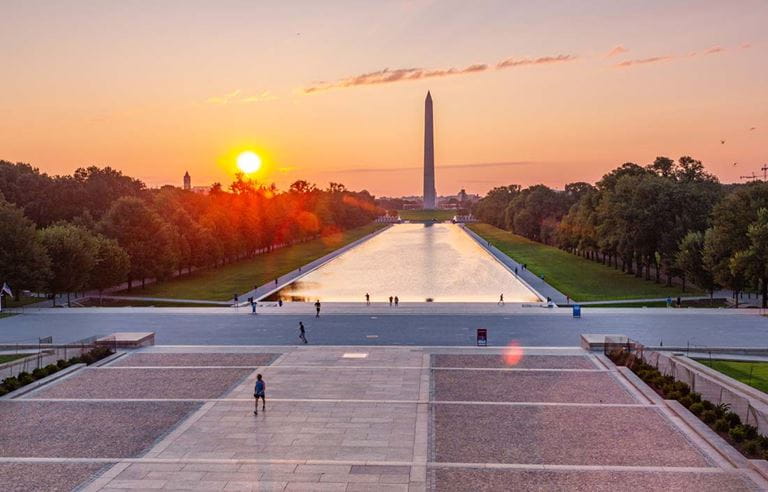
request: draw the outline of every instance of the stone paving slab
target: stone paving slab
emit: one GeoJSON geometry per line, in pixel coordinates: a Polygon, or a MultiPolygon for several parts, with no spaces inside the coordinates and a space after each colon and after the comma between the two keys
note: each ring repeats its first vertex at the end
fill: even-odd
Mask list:
{"type": "Polygon", "coordinates": [[[752,482],[737,473],[718,472],[713,473],[680,472],[660,471],[656,472],[610,471],[495,470],[487,469],[452,468],[444,468],[431,470],[435,490],[450,492],[465,492],[510,490],[523,491],[544,491],[561,490],[593,492],[613,492],[619,490],[666,491],[731,492],[755,491],[759,489],[752,482]]]}
{"type": "Polygon", "coordinates": [[[657,409],[646,407],[582,407],[467,405],[433,404],[434,461],[460,463],[495,463],[589,465],[666,466],[706,467],[712,465],[657,409]]]}
{"type": "MultiPolygon", "coordinates": [[[[268,398],[344,399],[383,400],[418,400],[419,396],[420,374],[419,370],[400,369],[360,368],[339,370],[320,367],[281,367],[277,365],[263,368],[262,372],[267,387],[266,394],[268,398]]],[[[252,397],[255,375],[252,376],[231,393],[230,397],[252,397]]]]}
{"type": "Polygon", "coordinates": [[[251,373],[254,369],[231,368],[179,369],[118,369],[100,368],[82,370],[72,376],[29,395],[28,399],[45,398],[120,399],[141,399],[218,398],[251,373]]]}
{"type": "MultiPolygon", "coordinates": [[[[421,367],[423,354],[422,349],[403,347],[362,347],[358,346],[323,348],[319,350],[311,345],[306,347],[298,347],[292,351],[286,353],[278,365],[309,365],[343,367],[385,366],[392,367],[421,367]],[[344,354],[364,354],[365,357],[344,358],[344,354]]],[[[366,328],[360,328],[363,332],[366,328]]]]}
{"type": "Polygon", "coordinates": [[[160,454],[160,458],[200,459],[204,458],[245,459],[352,460],[412,461],[416,416],[415,405],[374,403],[337,403],[271,402],[267,399],[267,412],[259,411],[258,417],[253,415],[253,403],[227,402],[217,403],[193,425],[174,441],[171,446],[160,454]]]}
{"type": "Polygon", "coordinates": [[[616,403],[627,404],[638,403],[615,378],[611,372],[522,372],[445,370],[433,369],[433,400],[440,401],[524,402],[597,403],[616,403]]]}
{"type": "Polygon", "coordinates": [[[578,403],[638,403],[616,379],[610,372],[529,372],[448,370],[432,369],[433,400],[442,401],[541,402],[578,403]]]}
{"type": "Polygon", "coordinates": [[[0,401],[0,421],[2,428],[0,435],[0,457],[66,457],[119,458],[136,456],[151,446],[165,433],[193,411],[200,404],[188,402],[37,402],[33,400],[0,401]]]}
{"type": "Polygon", "coordinates": [[[53,492],[67,492],[74,489],[80,484],[86,481],[101,469],[110,465],[102,463],[94,464],[70,463],[0,463],[0,486],[4,492],[36,492],[40,491],[53,492]]]}
{"type": "Polygon", "coordinates": [[[255,367],[269,365],[280,355],[273,353],[171,353],[142,352],[127,355],[123,357],[109,367],[142,366],[172,367],[185,366],[230,366],[255,367]]]}
{"type": "Polygon", "coordinates": [[[523,355],[521,359],[514,364],[510,364],[504,354],[485,355],[477,354],[433,354],[432,359],[432,367],[490,368],[511,368],[534,369],[599,369],[587,356],[563,356],[523,355]]]}

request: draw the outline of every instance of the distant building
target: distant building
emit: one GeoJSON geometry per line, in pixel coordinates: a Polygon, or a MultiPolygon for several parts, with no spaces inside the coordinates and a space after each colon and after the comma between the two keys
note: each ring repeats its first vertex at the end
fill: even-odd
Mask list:
{"type": "Polygon", "coordinates": [[[185,174],[183,178],[183,189],[189,191],[191,191],[192,187],[191,186],[191,178],[188,172],[185,172],[185,174]]]}

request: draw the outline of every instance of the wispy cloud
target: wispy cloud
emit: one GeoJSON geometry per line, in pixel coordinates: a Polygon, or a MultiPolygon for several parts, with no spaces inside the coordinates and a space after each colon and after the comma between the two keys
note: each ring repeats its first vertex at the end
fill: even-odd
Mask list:
{"type": "Polygon", "coordinates": [[[627,60],[616,64],[616,67],[624,68],[629,67],[636,65],[649,64],[667,61],[671,60],[675,58],[675,56],[669,55],[665,55],[663,56],[659,56],[637,59],[627,60]]]}
{"type": "MultiPolygon", "coordinates": [[[[303,93],[312,93],[331,89],[344,88],[367,85],[373,85],[451,76],[483,72],[493,70],[488,64],[480,63],[461,68],[434,69],[414,68],[384,69],[344,78],[332,82],[321,81],[303,89],[303,93]]],[[[571,61],[576,59],[576,55],[566,55],[562,55],[533,58],[511,58],[500,61],[493,67],[497,70],[523,66],[550,64],[571,61]]]]}
{"type": "Polygon", "coordinates": [[[605,58],[609,58],[620,55],[629,51],[629,50],[622,45],[623,44],[620,44],[614,47],[605,54],[605,58]]]}
{"type": "MultiPolygon", "coordinates": [[[[617,68],[626,68],[638,65],[649,64],[696,57],[700,55],[702,56],[716,54],[726,52],[726,48],[719,45],[715,45],[700,52],[694,51],[688,53],[684,55],[664,55],[645,58],[634,59],[623,61],[614,65],[617,68]]],[[[749,43],[741,43],[740,48],[745,49],[751,46],[749,43]]]]}
{"type": "Polygon", "coordinates": [[[743,49],[748,49],[752,47],[752,44],[748,42],[744,42],[740,44],[740,48],[743,49]]]}
{"type": "Polygon", "coordinates": [[[482,72],[488,70],[487,64],[473,64],[461,69],[454,68],[442,69],[409,68],[393,69],[386,68],[382,70],[366,73],[342,79],[332,82],[320,82],[312,86],[304,88],[304,93],[309,93],[336,88],[355,87],[353,86],[384,84],[402,81],[415,80],[465,74],[470,73],[482,72]]]}
{"type": "Polygon", "coordinates": [[[271,92],[267,90],[251,95],[242,95],[241,89],[237,89],[221,96],[214,96],[206,99],[206,103],[215,105],[238,104],[246,104],[271,100],[275,100],[276,98],[271,92]]]}
{"type": "Polygon", "coordinates": [[[719,53],[725,51],[725,48],[724,48],[720,46],[714,46],[704,51],[705,56],[706,55],[719,53]]]}
{"type": "Polygon", "coordinates": [[[496,66],[497,69],[501,69],[532,65],[536,65],[549,64],[572,61],[578,58],[574,55],[561,55],[541,57],[532,59],[528,58],[510,58],[499,62],[496,66]]]}

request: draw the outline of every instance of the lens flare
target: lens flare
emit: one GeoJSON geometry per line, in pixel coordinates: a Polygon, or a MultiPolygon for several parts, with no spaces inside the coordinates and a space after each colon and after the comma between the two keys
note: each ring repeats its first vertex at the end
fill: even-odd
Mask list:
{"type": "Polygon", "coordinates": [[[523,358],[524,354],[523,348],[516,342],[512,341],[505,348],[503,354],[504,363],[508,366],[515,366],[520,363],[523,358]]]}

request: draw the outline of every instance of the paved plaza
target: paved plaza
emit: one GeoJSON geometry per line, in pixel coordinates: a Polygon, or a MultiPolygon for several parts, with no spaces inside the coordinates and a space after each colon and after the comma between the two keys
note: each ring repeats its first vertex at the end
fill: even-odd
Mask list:
{"type": "Polygon", "coordinates": [[[466,346],[475,345],[476,328],[487,328],[489,345],[504,346],[514,341],[525,346],[578,346],[581,333],[622,333],[647,345],[682,346],[737,346],[768,347],[768,319],[755,310],[705,309],[633,309],[607,308],[584,310],[581,319],[573,319],[568,309],[524,308],[519,305],[484,305],[445,306],[422,303],[420,307],[401,306],[397,308],[357,305],[339,307],[326,303],[320,318],[315,318],[311,304],[298,303],[294,308],[270,308],[262,314],[251,315],[247,309],[221,308],[127,308],[32,310],[16,316],[0,319],[0,333],[3,342],[36,342],[38,337],[52,336],[56,344],[117,332],[156,332],[156,344],[169,345],[290,345],[298,343],[298,322],[305,324],[310,345],[377,345],[466,346]]]}
{"type": "Polygon", "coordinates": [[[526,348],[509,353],[497,348],[342,346],[153,346],[123,356],[101,367],[88,367],[16,399],[0,401],[0,418],[6,430],[0,438],[0,479],[8,490],[208,490],[471,491],[480,490],[614,490],[618,489],[742,491],[765,489],[768,485],[758,474],[734,463],[673,414],[661,400],[649,398],[603,357],[574,348],[526,348]],[[257,372],[267,383],[267,409],[254,416],[252,392],[257,372]]]}

